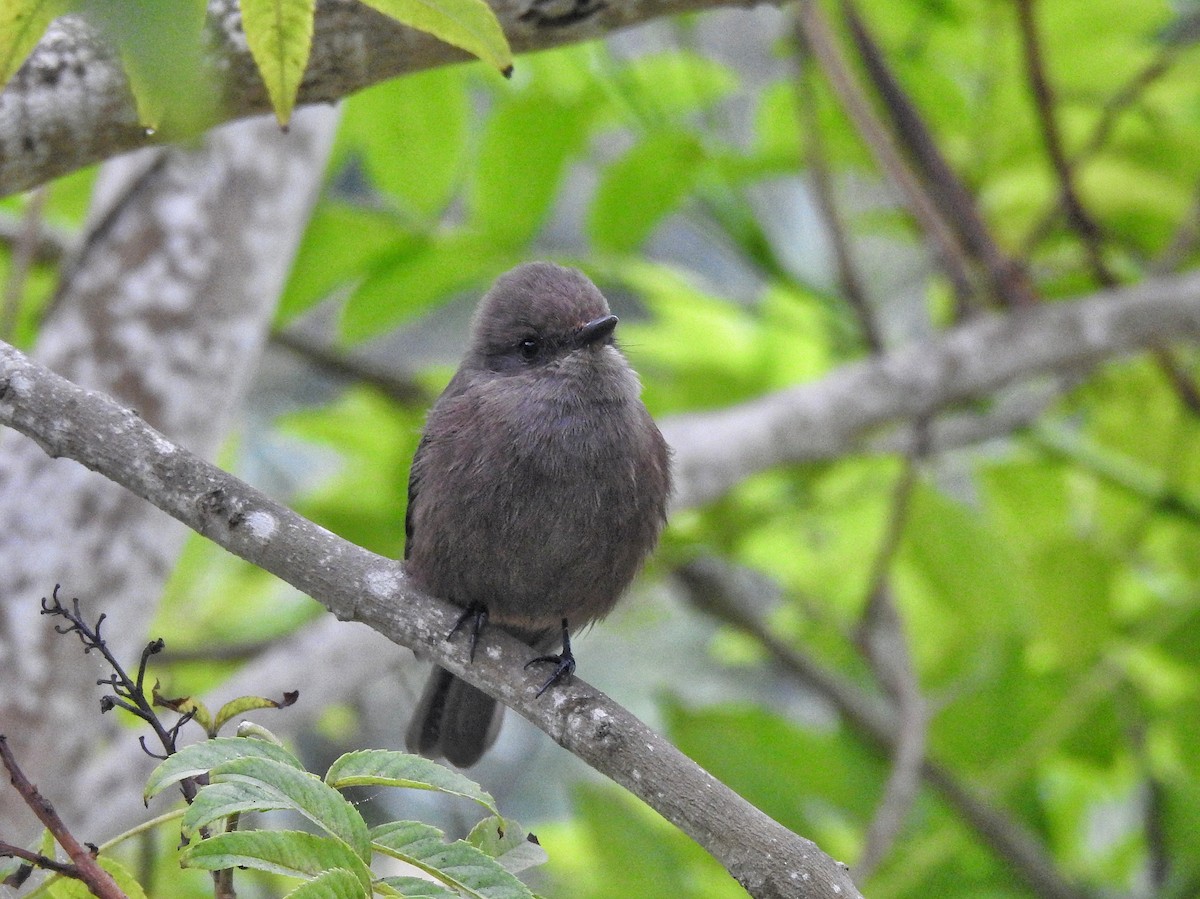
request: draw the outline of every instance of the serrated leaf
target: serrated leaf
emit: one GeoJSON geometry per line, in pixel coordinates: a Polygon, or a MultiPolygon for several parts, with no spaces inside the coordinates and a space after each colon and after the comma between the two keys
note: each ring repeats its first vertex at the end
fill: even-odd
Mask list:
{"type": "MultiPolygon", "coordinates": [[[[233,783],[244,784],[267,800],[274,798],[279,804],[273,807],[292,809],[353,848],[365,863],[370,860],[370,839],[367,825],[357,810],[336,790],[314,775],[288,764],[265,758],[248,757],[231,760],[211,769],[209,775],[212,783],[233,783]]],[[[252,791],[244,798],[251,799],[252,791]]]]}
{"type": "Polygon", "coordinates": [[[349,846],[336,838],[295,831],[234,831],[213,836],[181,851],[181,863],[185,866],[207,870],[221,870],[233,867],[245,867],[289,876],[311,878],[335,867],[351,871],[365,889],[369,889],[371,880],[370,871],[349,846]]]}
{"type": "Polygon", "coordinates": [[[53,19],[66,12],[66,0],[0,0],[0,88],[6,85],[35,47],[53,19]]]}
{"type": "Polygon", "coordinates": [[[512,70],[512,54],[507,40],[493,11],[483,0],[362,0],[365,4],[405,25],[431,34],[444,42],[460,48],[478,57],[506,75],[512,70]]]}
{"type": "Polygon", "coordinates": [[[185,810],[181,823],[182,834],[188,839],[202,828],[236,814],[252,811],[269,811],[290,808],[290,803],[273,793],[269,793],[256,785],[245,783],[216,783],[202,787],[193,801],[185,810]]]}
{"type": "Polygon", "coordinates": [[[524,870],[547,862],[548,856],[536,838],[513,821],[497,817],[488,817],[476,824],[466,838],[467,842],[494,858],[511,873],[517,874],[524,870]]]}
{"type": "Polygon", "coordinates": [[[150,774],[144,794],[144,800],[148,800],[169,786],[185,778],[204,774],[214,767],[234,759],[246,757],[271,759],[302,771],[303,766],[291,753],[279,746],[262,740],[236,737],[226,737],[209,740],[186,747],[167,758],[150,774]]]}
{"type": "Polygon", "coordinates": [[[382,878],[381,883],[395,890],[397,895],[403,896],[407,899],[459,899],[461,893],[449,889],[436,882],[412,876],[394,876],[382,878]]]}
{"type": "Polygon", "coordinates": [[[314,0],[241,0],[242,23],[249,49],[263,79],[278,120],[282,126],[288,124],[311,51],[315,5],[314,0]]]}
{"type": "Polygon", "coordinates": [[[495,860],[464,841],[445,843],[442,832],[436,828],[419,822],[392,822],[375,828],[371,832],[372,844],[376,851],[412,864],[475,899],[532,899],[532,893],[524,884],[495,860]]]}
{"type": "Polygon", "coordinates": [[[488,820],[500,820],[493,797],[468,778],[426,758],[392,750],[364,750],[344,754],[332,764],[325,776],[326,783],[339,790],[352,786],[389,786],[434,791],[467,798],[481,805],[496,817],[488,820]]]}
{"type": "Polygon", "coordinates": [[[285,895],[284,899],[361,899],[370,895],[364,888],[353,872],[343,868],[335,868],[323,872],[313,879],[303,884],[285,895]]]}
{"type": "Polygon", "coordinates": [[[591,207],[588,228],[591,239],[601,248],[616,252],[626,252],[634,249],[644,241],[664,216],[671,212],[697,179],[704,154],[699,141],[693,134],[681,131],[666,131],[650,135],[605,169],[591,207]]]}

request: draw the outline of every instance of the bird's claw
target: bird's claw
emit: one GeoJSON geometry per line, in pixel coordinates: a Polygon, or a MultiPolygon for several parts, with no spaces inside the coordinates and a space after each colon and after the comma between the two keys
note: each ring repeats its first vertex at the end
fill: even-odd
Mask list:
{"type": "Polygon", "coordinates": [[[569,680],[576,670],[576,662],[571,650],[567,619],[562,620],[562,630],[563,648],[561,653],[541,656],[535,658],[526,663],[525,669],[537,664],[551,663],[555,666],[550,676],[536,693],[535,698],[539,698],[547,689],[563,680],[569,680]]]}
{"type": "Polygon", "coordinates": [[[480,635],[488,620],[489,614],[486,606],[478,603],[472,603],[462,613],[451,630],[447,634],[445,639],[450,640],[463,626],[468,620],[472,620],[471,639],[469,650],[469,658],[473,662],[476,648],[480,635]]]}

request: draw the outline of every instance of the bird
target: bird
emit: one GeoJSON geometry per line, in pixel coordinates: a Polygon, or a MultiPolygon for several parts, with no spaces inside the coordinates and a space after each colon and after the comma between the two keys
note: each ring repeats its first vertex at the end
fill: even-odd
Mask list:
{"type": "MultiPolygon", "coordinates": [[[[553,670],[537,695],[574,673],[570,633],[605,616],[618,601],[656,545],[666,522],[671,487],[670,450],[641,399],[641,382],[614,340],[618,321],[600,290],[579,270],[541,261],[521,265],[499,277],[481,300],[472,321],[468,348],[453,378],[430,410],[411,468],[406,516],[405,569],[426,591],[462,607],[463,612],[447,639],[470,625],[471,654],[485,624],[499,626],[540,652],[562,641],[562,652],[535,657],[529,664],[550,663],[553,670]]],[[[474,765],[495,740],[503,710],[488,694],[435,666],[417,704],[405,737],[408,750],[464,768],[474,765]]]]}

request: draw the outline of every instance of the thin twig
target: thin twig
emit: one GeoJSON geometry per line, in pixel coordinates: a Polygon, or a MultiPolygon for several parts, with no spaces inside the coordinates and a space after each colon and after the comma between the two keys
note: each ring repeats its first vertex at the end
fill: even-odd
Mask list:
{"type": "Polygon", "coordinates": [[[384,369],[335,350],[328,345],[290,329],[273,331],[269,338],[271,344],[291,351],[326,372],[335,376],[366,384],[402,406],[424,406],[433,400],[429,390],[413,379],[400,376],[384,369]]]}
{"type": "Polygon", "coordinates": [[[924,179],[933,200],[957,232],[966,250],[983,264],[994,294],[1001,304],[1011,309],[1031,305],[1037,301],[1036,292],[1023,266],[1002,251],[978,210],[974,199],[947,161],[919,110],[889,66],[881,48],[852,0],[842,0],[842,7],[864,67],[891,118],[895,134],[924,179]]]}
{"type": "Polygon", "coordinates": [[[856,129],[874,156],[881,170],[896,186],[905,199],[908,209],[932,244],[940,267],[950,280],[961,313],[969,309],[974,294],[969,263],[960,244],[896,148],[891,137],[875,115],[862,88],[837,44],[832,28],[819,4],[813,0],[802,0],[798,7],[798,20],[807,42],[856,129]]]}
{"type": "Polygon", "coordinates": [[[818,210],[834,253],[840,290],[857,318],[864,342],[872,353],[879,354],[884,347],[881,331],[851,250],[849,237],[835,197],[822,129],[818,120],[816,94],[805,58],[808,54],[807,42],[797,20],[794,30],[797,55],[800,68],[797,79],[797,106],[805,142],[806,157],[818,210]]]}
{"type": "Polygon", "coordinates": [[[48,191],[44,185],[32,192],[10,255],[8,276],[5,283],[2,305],[0,305],[0,339],[10,340],[15,330],[22,301],[25,296],[29,272],[37,256],[40,242],[39,238],[48,191]]]}
{"type": "Polygon", "coordinates": [[[1018,21],[1028,83],[1037,113],[1037,121],[1046,152],[1057,179],[1061,204],[1066,214],[1068,225],[1080,239],[1097,282],[1103,286],[1114,286],[1118,281],[1108,268],[1103,257],[1102,230],[1083,205],[1075,183],[1073,170],[1063,146],[1057,122],[1055,97],[1047,75],[1033,9],[1033,0],[1016,0],[1018,21]]]}
{"type": "Polygon", "coordinates": [[[110,875],[99,864],[91,850],[79,843],[70,832],[51,804],[26,777],[18,765],[4,735],[0,735],[0,757],[10,776],[10,781],[32,811],[67,853],[77,869],[77,876],[93,894],[101,899],[129,899],[110,875]]]}
{"type": "Polygon", "coordinates": [[[882,544],[874,559],[866,604],[857,629],[856,642],[879,684],[890,697],[898,719],[891,768],[881,799],[866,832],[863,852],[855,868],[856,877],[866,879],[885,858],[898,836],[919,792],[922,767],[927,749],[928,707],[920,688],[919,676],[908,645],[901,615],[895,604],[889,574],[906,526],[911,498],[917,482],[918,466],[916,459],[924,455],[923,445],[927,442],[927,428],[923,423],[918,429],[918,450],[905,463],[904,470],[894,489],[890,515],[882,544]]]}

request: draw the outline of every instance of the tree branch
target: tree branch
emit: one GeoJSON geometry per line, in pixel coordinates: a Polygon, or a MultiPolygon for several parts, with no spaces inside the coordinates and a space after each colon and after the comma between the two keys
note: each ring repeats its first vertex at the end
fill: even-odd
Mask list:
{"type": "MultiPolygon", "coordinates": [[[[153,139],[140,122],[118,57],[79,16],[58,19],[0,96],[0,196],[27,189],[57,176],[150,143],[153,139]]],[[[465,60],[469,55],[423,32],[411,30],[357,2],[346,0],[317,0],[311,55],[297,105],[334,102],[366,86],[406,73],[465,60]]],[[[714,7],[745,4],[747,0],[492,0],[491,4],[513,48],[519,53],[602,37],[609,32],[655,18],[714,7]]],[[[247,50],[237,0],[209,0],[206,39],[211,77],[222,85],[225,120],[271,111],[263,82],[247,50]]]]}
{"type": "Polygon", "coordinates": [[[829,858],[815,844],[787,830],[715,780],[637,718],[579,679],[537,702],[523,668],[530,649],[498,629],[488,630],[472,665],[462,644],[443,639],[460,610],[418,592],[398,562],[369,552],[339,538],[166,439],[136,415],[100,394],[79,388],[28,359],[16,349],[0,344],[0,421],[31,437],[52,456],[72,458],[109,478],[245,560],[276,575],[322,603],[340,619],[363,621],[395,642],[425,653],[440,665],[499,699],[589,764],[633,792],[712,853],[743,886],[755,897],[857,897],[846,867],[829,858]]]}
{"type": "Polygon", "coordinates": [[[71,859],[75,868],[75,874],[98,899],[127,899],[110,874],[102,868],[91,851],[79,842],[68,829],[52,805],[27,778],[18,765],[4,736],[0,734],[0,759],[9,773],[11,783],[20,794],[29,808],[49,831],[71,859]]]}
{"type": "Polygon", "coordinates": [[[699,505],[717,498],[754,473],[784,464],[829,458],[869,446],[877,428],[888,423],[917,421],[970,398],[985,396],[1010,383],[1048,374],[1071,375],[1105,360],[1167,340],[1200,339],[1200,274],[1189,274],[1096,293],[1082,299],[1042,305],[1011,314],[988,316],[872,359],[845,365],[816,382],[789,388],[729,409],[674,417],[661,423],[664,434],[675,449],[676,508],[699,505]]]}

